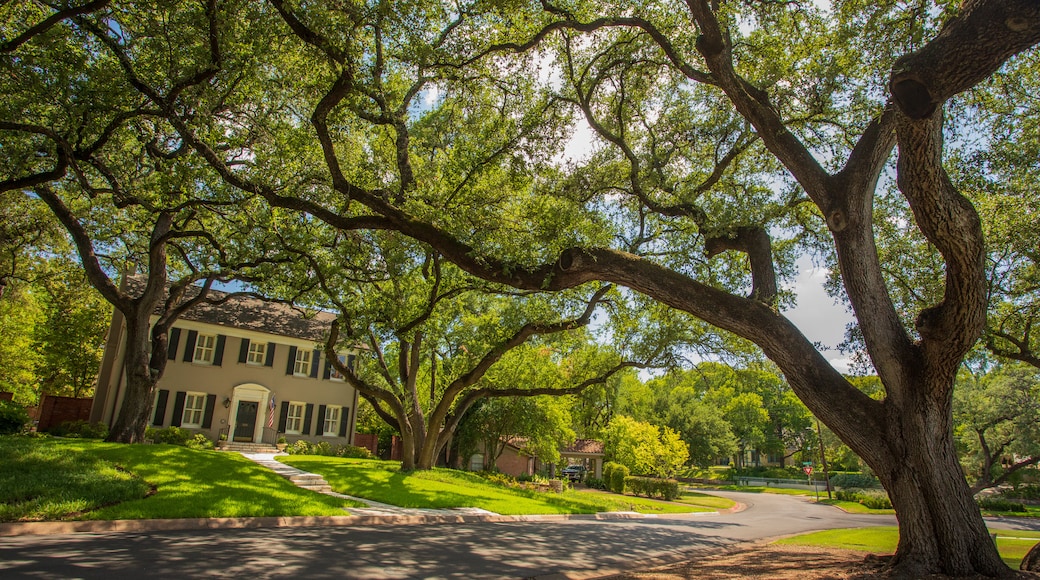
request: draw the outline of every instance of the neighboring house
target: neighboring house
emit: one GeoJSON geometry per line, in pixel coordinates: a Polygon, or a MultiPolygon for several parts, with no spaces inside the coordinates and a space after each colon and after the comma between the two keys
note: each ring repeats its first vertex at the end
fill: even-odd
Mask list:
{"type": "MultiPolygon", "coordinates": [[[[504,439],[504,449],[495,461],[495,467],[499,472],[516,477],[523,474],[532,475],[551,467],[544,464],[534,455],[526,450],[526,439],[521,437],[509,437],[504,439]]],[[[590,439],[578,439],[571,444],[560,448],[560,465],[564,467],[571,465],[583,465],[591,477],[602,478],[602,471],[604,452],[604,442],[590,439]]],[[[471,456],[468,468],[472,471],[479,471],[485,468],[486,454],[478,453],[471,456]]]]}
{"type": "MultiPolygon", "coordinates": [[[[335,316],[327,312],[305,312],[285,304],[211,291],[212,299],[227,299],[218,305],[202,303],[189,310],[174,324],[169,335],[169,361],[157,387],[151,426],[178,426],[199,432],[216,441],[222,432],[232,442],[274,443],[283,433],[289,442],[300,439],[352,445],[358,394],[332,369],[321,348],[335,316]]],[[[112,424],[122,403],[125,330],[121,314],[115,310],[100,370],[90,421],[112,424]]],[[[343,352],[338,356],[347,364],[352,364],[354,352],[343,352]]]]}

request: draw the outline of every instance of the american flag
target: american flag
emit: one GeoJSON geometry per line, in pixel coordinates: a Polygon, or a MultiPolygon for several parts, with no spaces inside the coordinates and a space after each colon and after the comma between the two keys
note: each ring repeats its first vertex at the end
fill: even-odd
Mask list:
{"type": "Polygon", "coordinates": [[[275,398],[274,394],[272,393],[269,400],[269,411],[267,421],[267,428],[273,428],[274,424],[274,418],[276,409],[276,405],[275,398]]]}

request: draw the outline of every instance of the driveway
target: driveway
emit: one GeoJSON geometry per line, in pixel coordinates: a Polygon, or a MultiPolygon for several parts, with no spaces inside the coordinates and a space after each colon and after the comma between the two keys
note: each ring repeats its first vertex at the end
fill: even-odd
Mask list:
{"type": "Polygon", "coordinates": [[[663,564],[705,553],[713,553],[732,544],[827,528],[896,524],[892,516],[855,516],[790,495],[719,493],[748,505],[746,510],[732,514],[686,515],[622,520],[586,519],[455,524],[277,528],[98,534],[94,533],[0,538],[0,577],[9,578],[274,578],[291,576],[309,578],[575,578],[600,576],[623,570],[663,564]]]}

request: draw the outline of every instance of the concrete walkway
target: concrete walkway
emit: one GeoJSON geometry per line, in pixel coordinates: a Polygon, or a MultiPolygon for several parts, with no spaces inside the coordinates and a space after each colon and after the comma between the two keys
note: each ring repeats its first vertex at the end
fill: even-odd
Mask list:
{"type": "Polygon", "coordinates": [[[460,508],[438,509],[404,508],[382,503],[367,499],[334,492],[325,480],[319,475],[307,472],[278,461],[274,458],[285,453],[243,453],[243,456],[289,480],[300,487],[342,499],[347,499],[363,503],[369,507],[361,508],[349,508],[349,514],[359,516],[422,516],[457,515],[496,516],[500,514],[479,508],[460,508]]]}

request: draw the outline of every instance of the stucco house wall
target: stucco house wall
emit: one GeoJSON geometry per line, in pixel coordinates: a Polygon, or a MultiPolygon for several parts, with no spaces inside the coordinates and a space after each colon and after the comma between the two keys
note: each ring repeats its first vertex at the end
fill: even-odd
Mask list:
{"type": "MultiPolygon", "coordinates": [[[[156,388],[151,425],[178,426],[199,432],[215,440],[223,431],[229,440],[272,443],[283,434],[290,442],[300,439],[352,445],[358,393],[335,374],[321,349],[333,316],[329,313],[305,313],[290,306],[249,297],[231,297],[221,304],[202,304],[185,313],[171,328],[167,367],[156,388]]],[[[122,316],[116,310],[110,330],[90,418],[111,425],[122,402],[125,381],[123,377],[124,331],[122,316]]],[[[348,364],[356,353],[349,351],[338,354],[348,364]]],[[[219,291],[213,297],[226,298],[219,291]]]]}

